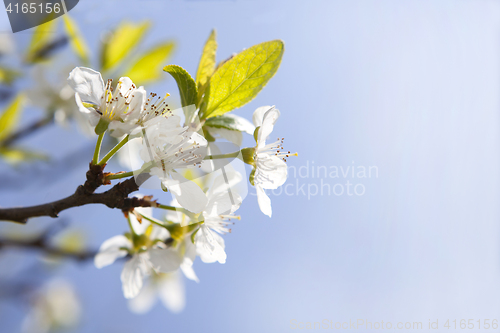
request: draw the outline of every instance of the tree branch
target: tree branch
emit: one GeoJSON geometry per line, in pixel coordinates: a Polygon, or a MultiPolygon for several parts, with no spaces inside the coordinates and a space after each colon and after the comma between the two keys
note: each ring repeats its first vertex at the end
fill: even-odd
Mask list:
{"type": "Polygon", "coordinates": [[[137,178],[133,177],[117,184],[107,191],[102,193],[94,193],[97,188],[104,184],[106,175],[103,171],[105,165],[95,165],[91,163],[88,171],[86,175],[87,179],[84,184],[79,186],[73,194],[63,199],[48,203],[35,206],[10,208],[0,209],[0,220],[7,220],[25,224],[29,218],[43,216],[48,216],[56,218],[61,211],[74,207],[90,204],[103,204],[111,208],[118,208],[125,212],[129,211],[135,207],[149,207],[157,205],[155,201],[151,201],[150,197],[138,198],[129,198],[128,195],[133,192],[138,190],[140,185],[146,181],[150,176],[149,174],[140,174],[137,178]]]}
{"type": "Polygon", "coordinates": [[[86,251],[76,252],[70,251],[55,247],[52,247],[46,244],[45,240],[36,239],[32,241],[19,240],[5,239],[0,239],[0,249],[6,247],[13,247],[26,249],[30,249],[42,251],[47,254],[63,257],[74,259],[81,261],[91,259],[97,254],[97,251],[86,251]]]}
{"type": "Polygon", "coordinates": [[[5,138],[0,144],[1,147],[5,147],[9,146],[19,139],[29,135],[46,126],[52,123],[54,119],[53,115],[50,115],[35,122],[28,126],[13,133],[5,138]]]}

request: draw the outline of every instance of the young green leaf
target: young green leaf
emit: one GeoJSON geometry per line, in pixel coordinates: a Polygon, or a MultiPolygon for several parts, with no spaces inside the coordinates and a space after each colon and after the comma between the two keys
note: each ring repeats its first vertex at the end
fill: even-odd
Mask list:
{"type": "Polygon", "coordinates": [[[48,161],[49,159],[47,155],[33,151],[28,150],[20,148],[0,148],[0,155],[7,163],[15,165],[24,162],[35,160],[41,160],[48,161]]]}
{"type": "Polygon", "coordinates": [[[216,36],[216,32],[214,28],[207,40],[203,49],[196,76],[196,80],[198,91],[198,104],[207,86],[209,80],[215,69],[216,59],[216,51],[217,47],[216,36]]]}
{"type": "Polygon", "coordinates": [[[205,123],[205,127],[206,126],[217,128],[224,128],[229,130],[245,132],[249,134],[253,134],[255,127],[247,120],[241,117],[230,114],[209,118],[205,123]]]}
{"type": "Polygon", "coordinates": [[[181,103],[184,108],[190,105],[196,104],[197,98],[197,90],[195,82],[188,72],[180,66],[174,65],[169,65],[164,67],[164,71],[169,73],[176,81],[178,86],[181,99],[181,103]]]}
{"type": "Polygon", "coordinates": [[[0,142],[4,140],[8,135],[12,133],[16,126],[19,120],[21,113],[22,109],[22,105],[24,101],[24,95],[19,94],[0,116],[0,142]]]}
{"type": "Polygon", "coordinates": [[[244,105],[252,100],[275,74],[281,62],[284,50],[284,43],[280,40],[275,40],[256,45],[243,51],[220,66],[211,77],[204,99],[208,103],[203,108],[202,118],[208,118],[218,116],[244,105]]]}
{"type": "Polygon", "coordinates": [[[141,40],[144,35],[150,27],[150,23],[146,20],[145,22],[138,24],[127,22],[121,23],[104,43],[102,46],[101,59],[102,67],[102,71],[106,71],[111,69],[120,64],[130,52],[141,40]]]}
{"type": "Polygon", "coordinates": [[[21,73],[15,70],[6,67],[0,66],[0,83],[8,85],[11,85],[14,80],[21,75],[21,73]]]}
{"type": "Polygon", "coordinates": [[[137,85],[141,85],[147,82],[158,80],[161,76],[161,69],[163,65],[173,52],[175,46],[175,42],[165,42],[149,50],[140,57],[130,68],[125,76],[129,77],[137,85]]]}
{"type": "Polygon", "coordinates": [[[77,23],[67,14],[63,16],[64,24],[65,28],[70,40],[70,44],[73,50],[83,63],[85,65],[89,66],[89,58],[88,51],[89,49],[79,30],[77,23]]]}
{"type": "Polygon", "coordinates": [[[36,27],[33,32],[30,43],[27,49],[25,57],[25,61],[28,63],[35,63],[46,59],[46,53],[48,53],[43,51],[48,48],[54,41],[54,33],[56,29],[56,24],[57,20],[52,20],[47,22],[36,27]]]}

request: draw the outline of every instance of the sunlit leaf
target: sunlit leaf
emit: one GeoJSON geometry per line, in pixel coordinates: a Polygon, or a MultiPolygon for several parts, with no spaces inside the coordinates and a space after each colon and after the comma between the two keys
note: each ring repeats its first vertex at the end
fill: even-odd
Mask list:
{"type": "Polygon", "coordinates": [[[63,15],[64,23],[65,28],[69,37],[70,44],[72,48],[76,54],[85,65],[89,65],[89,56],[88,51],[89,49],[79,30],[77,23],[67,14],[63,15]]]}
{"type": "Polygon", "coordinates": [[[20,118],[21,113],[24,100],[24,95],[19,94],[7,107],[0,116],[0,142],[4,140],[8,135],[12,133],[16,126],[20,118]]]}
{"type": "Polygon", "coordinates": [[[140,85],[151,81],[158,80],[161,76],[162,72],[161,70],[167,60],[171,55],[174,49],[175,45],[173,42],[167,42],[159,45],[146,52],[140,57],[138,61],[133,64],[125,76],[130,77],[135,84],[140,85]]]}
{"type": "Polygon", "coordinates": [[[37,152],[24,149],[20,148],[0,148],[0,154],[1,158],[5,160],[7,163],[15,165],[23,162],[27,162],[35,160],[42,160],[46,161],[49,160],[48,156],[42,153],[37,152]]]}
{"type": "Polygon", "coordinates": [[[19,72],[8,68],[2,67],[0,67],[0,83],[10,85],[16,78],[20,76],[20,74],[19,72]]]}
{"type": "Polygon", "coordinates": [[[101,59],[102,67],[102,71],[109,70],[121,63],[142,39],[142,38],[149,28],[150,24],[147,20],[145,22],[138,24],[127,22],[123,22],[110,34],[102,46],[101,59]]]}
{"type": "Polygon", "coordinates": [[[181,103],[183,107],[191,105],[196,104],[197,94],[197,90],[195,82],[191,76],[186,70],[179,66],[175,65],[169,65],[164,67],[163,71],[167,72],[175,79],[178,86],[181,99],[181,103]]]}
{"type": "Polygon", "coordinates": [[[253,134],[255,127],[247,120],[241,117],[232,114],[229,114],[210,118],[205,122],[205,126],[217,128],[224,128],[229,130],[245,132],[249,134],[253,134]]]}
{"type": "Polygon", "coordinates": [[[28,63],[35,63],[47,59],[54,50],[66,44],[67,40],[66,38],[62,39],[55,39],[56,24],[57,20],[52,20],[36,27],[33,32],[32,37],[25,56],[25,61],[28,63]]]}
{"type": "Polygon", "coordinates": [[[215,69],[216,59],[216,51],[217,47],[216,36],[216,31],[212,30],[211,34],[207,40],[203,49],[196,76],[196,80],[198,91],[198,101],[200,101],[203,94],[207,86],[208,81],[215,69]]]}
{"type": "Polygon", "coordinates": [[[211,77],[209,83],[204,100],[206,104],[202,106],[202,118],[208,118],[218,116],[244,105],[252,100],[275,74],[281,62],[284,50],[284,43],[279,40],[275,40],[256,45],[243,51],[220,66],[211,77]]]}

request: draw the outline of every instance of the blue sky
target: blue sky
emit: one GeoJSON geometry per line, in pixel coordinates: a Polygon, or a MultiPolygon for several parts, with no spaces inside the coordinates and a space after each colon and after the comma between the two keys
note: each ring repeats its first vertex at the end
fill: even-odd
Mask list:
{"type": "MultiPolygon", "coordinates": [[[[158,304],[147,316],[129,313],[119,284],[120,264],[97,271],[92,264],[69,264],[58,272],[77,284],[85,312],[80,332],[141,332],[154,329],[169,332],[285,332],[291,330],[290,321],[357,320],[404,322],[439,320],[441,330],[446,319],[498,319],[500,294],[499,227],[499,100],[500,18],[499,3],[494,1],[136,1],[87,1],[78,5],[71,14],[84,27],[87,40],[96,40],[102,32],[125,18],[136,21],[149,18],[154,25],[145,45],[167,38],[175,38],[179,45],[172,61],[194,74],[203,44],[212,28],[218,31],[218,60],[257,43],[278,38],[285,41],[286,49],[281,68],[258,98],[234,113],[251,119],[252,110],[262,105],[275,105],[282,113],[274,132],[285,139],[286,148],[298,152],[300,157],[288,159],[291,166],[353,167],[377,166],[378,177],[289,177],[289,194],[273,195],[273,219],[266,218],[258,209],[255,197],[249,194],[240,211],[242,218],[225,238],[228,261],[225,265],[194,262],[201,283],[187,282],[187,308],[180,314],[172,314],[158,304]],[[323,184],[344,186],[348,181],[365,189],[364,195],[303,195],[298,188],[312,191],[323,184]]],[[[46,184],[34,174],[33,184],[25,190],[0,189],[1,206],[39,203],[66,195],[81,182],[87,165],[81,165],[59,181],[46,184]],[[42,191],[35,184],[45,184],[42,191]]],[[[120,212],[87,205],[64,213],[75,227],[86,232],[91,246],[97,247],[105,239],[127,229],[120,212]]],[[[92,141],[65,129],[43,132],[24,143],[52,150],[58,157],[79,148],[92,152],[92,141]]],[[[0,304],[0,317],[6,331],[16,331],[23,314],[19,309],[0,304]]],[[[152,87],[158,92],[170,91],[175,99],[178,93],[172,79],[152,87]]],[[[29,33],[19,33],[19,43],[26,43],[29,33]]],[[[7,30],[6,17],[0,17],[1,26],[7,30]]],[[[36,110],[25,116],[36,118],[36,110]]],[[[35,228],[35,220],[27,228],[35,228]]]]}

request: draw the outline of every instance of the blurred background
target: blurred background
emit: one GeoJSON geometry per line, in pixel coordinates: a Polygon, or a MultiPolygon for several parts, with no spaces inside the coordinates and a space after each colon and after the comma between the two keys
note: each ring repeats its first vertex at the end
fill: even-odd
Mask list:
{"type": "MultiPolygon", "coordinates": [[[[121,262],[100,270],[90,261],[48,259],[38,252],[3,248],[0,253],[0,332],[19,332],[41,297],[51,294],[56,276],[67,304],[63,308],[74,308],[77,324],[67,332],[101,332],[286,332],[308,322],[345,322],[361,320],[372,322],[423,322],[423,330],[438,319],[439,330],[446,330],[445,321],[476,320],[500,320],[500,209],[500,121],[500,3],[496,1],[161,1],[80,1],[70,13],[90,48],[90,64],[98,64],[100,41],[123,21],[139,24],[147,19],[152,25],[137,49],[138,54],[166,40],[176,44],[166,61],[195,73],[204,42],[213,28],[217,29],[218,61],[264,40],[283,39],[286,49],[280,69],[256,99],[234,113],[250,120],[254,110],[261,105],[275,105],[282,113],[273,133],[285,139],[285,149],[299,152],[299,157],[288,159],[289,177],[283,188],[272,193],[273,219],[260,213],[253,187],[239,211],[241,218],[226,237],[227,264],[203,264],[198,258],[193,266],[201,282],[185,280],[186,306],[181,313],[173,313],[159,303],[147,314],[130,313],[120,287],[121,262]]],[[[95,136],[88,136],[76,120],[67,121],[61,112],[57,124],[48,125],[18,143],[51,158],[15,165],[2,161],[0,167],[0,205],[4,207],[42,203],[69,195],[83,181],[95,144],[95,136]]],[[[85,206],[60,213],[66,226],[53,240],[96,250],[104,240],[128,229],[121,213],[102,206],[85,206]]],[[[33,78],[41,76],[35,65],[26,69],[30,74],[3,88],[2,109],[10,101],[12,92],[25,89],[34,102],[23,110],[20,127],[44,117],[39,88],[62,85],[70,70],[83,62],[67,48],[56,53],[44,70],[53,84],[40,84],[33,78]]],[[[19,67],[32,38],[33,28],[13,35],[5,12],[0,10],[0,43],[13,53],[0,59],[9,69],[19,67]]],[[[56,222],[51,218],[38,218],[23,226],[1,223],[0,234],[13,236],[40,233],[56,222]]],[[[171,92],[171,103],[180,104],[175,82],[165,73],[146,87],[160,94],[171,92]]],[[[64,35],[61,17],[48,35],[56,39],[64,35]]],[[[253,138],[247,135],[242,146],[253,146],[253,138]]],[[[109,170],[123,170],[114,160],[109,170]]]]}

